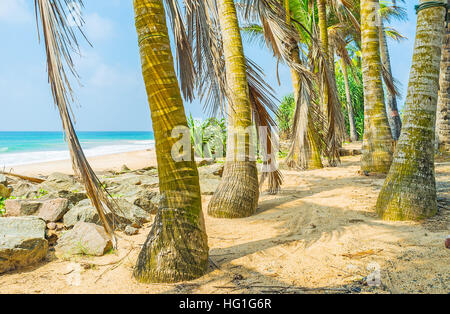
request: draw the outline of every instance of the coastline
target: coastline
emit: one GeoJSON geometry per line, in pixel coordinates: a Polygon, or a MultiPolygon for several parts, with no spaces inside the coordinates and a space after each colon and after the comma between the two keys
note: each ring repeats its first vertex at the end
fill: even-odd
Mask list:
{"type": "MultiPolygon", "coordinates": [[[[125,165],[132,170],[140,169],[152,166],[156,167],[157,165],[155,150],[153,149],[147,149],[145,150],[141,150],[88,157],[87,156],[88,161],[95,172],[100,172],[110,170],[118,171],[125,165]]],[[[46,176],[52,173],[57,172],[68,174],[73,174],[72,165],[70,159],[66,159],[64,160],[52,161],[5,167],[4,171],[23,175],[34,176],[46,176]]]]}

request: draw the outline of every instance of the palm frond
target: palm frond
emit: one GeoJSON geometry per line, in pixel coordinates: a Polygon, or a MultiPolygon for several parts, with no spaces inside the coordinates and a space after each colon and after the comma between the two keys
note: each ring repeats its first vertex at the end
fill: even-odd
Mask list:
{"type": "MultiPolygon", "coordinates": [[[[59,1],[45,0],[35,0],[36,20],[39,29],[39,21],[40,19],[46,51],[48,77],[54,101],[58,109],[69,148],[72,160],[74,171],[83,182],[88,196],[98,212],[101,221],[107,233],[111,238],[115,247],[118,245],[114,233],[114,221],[110,221],[106,215],[109,209],[115,218],[115,213],[120,210],[113,200],[109,200],[107,193],[103,190],[99,180],[90,166],[85,156],[77,137],[70,113],[70,103],[74,100],[73,93],[69,79],[66,72],[70,71],[74,77],[78,78],[71,55],[71,51],[78,51],[78,44],[76,34],[68,24],[67,15],[64,8],[69,4],[68,0],[59,1]]],[[[75,0],[82,8],[83,6],[82,0],[75,0]]]]}

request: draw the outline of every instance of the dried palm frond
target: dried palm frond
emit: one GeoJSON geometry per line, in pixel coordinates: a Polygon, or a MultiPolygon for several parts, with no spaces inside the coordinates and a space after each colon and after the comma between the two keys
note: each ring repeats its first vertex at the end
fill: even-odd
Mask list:
{"type": "Polygon", "coordinates": [[[271,194],[277,194],[279,191],[283,182],[283,177],[277,166],[276,159],[279,145],[277,132],[273,132],[277,124],[270,114],[269,110],[274,114],[278,113],[273,89],[264,81],[263,77],[262,69],[251,60],[247,59],[247,72],[249,92],[250,101],[252,106],[253,116],[255,124],[259,131],[259,146],[262,150],[263,160],[263,167],[260,182],[261,187],[267,178],[268,180],[268,192],[271,194]]]}
{"type": "MultiPolygon", "coordinates": [[[[114,217],[119,208],[114,201],[109,199],[107,193],[102,189],[102,185],[87,161],[76,134],[70,113],[71,103],[74,99],[72,90],[69,79],[66,72],[69,70],[77,80],[78,78],[71,55],[71,51],[78,51],[78,45],[77,38],[73,30],[68,23],[68,18],[65,9],[69,3],[68,0],[35,0],[36,20],[39,29],[39,21],[40,19],[42,29],[46,53],[48,78],[54,101],[58,109],[66,139],[68,143],[73,165],[74,171],[82,180],[86,189],[87,194],[98,213],[101,221],[107,233],[112,239],[114,247],[118,246],[114,233],[114,220],[110,221],[105,214],[110,210],[114,217]]],[[[83,7],[83,0],[75,0],[76,3],[83,7]]]]}

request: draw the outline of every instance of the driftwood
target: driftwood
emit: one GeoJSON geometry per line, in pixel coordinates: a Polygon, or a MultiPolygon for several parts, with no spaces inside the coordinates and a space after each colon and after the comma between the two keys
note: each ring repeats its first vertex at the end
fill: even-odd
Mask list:
{"type": "Polygon", "coordinates": [[[25,176],[16,174],[9,172],[0,172],[0,174],[14,177],[31,182],[39,184],[44,182],[45,180],[33,177],[25,176]]]}

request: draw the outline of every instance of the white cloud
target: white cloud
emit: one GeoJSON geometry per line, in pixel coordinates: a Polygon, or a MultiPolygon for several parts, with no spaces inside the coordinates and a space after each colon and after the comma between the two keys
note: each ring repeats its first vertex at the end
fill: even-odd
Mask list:
{"type": "Polygon", "coordinates": [[[101,17],[97,13],[93,13],[86,16],[85,20],[86,24],[85,27],[87,35],[89,40],[92,40],[95,45],[95,41],[99,41],[108,39],[113,37],[114,31],[114,26],[112,21],[106,18],[101,17]]]}
{"type": "Polygon", "coordinates": [[[0,0],[0,21],[4,21],[14,23],[21,23],[30,21],[31,17],[31,14],[25,1],[26,0],[0,0]]]}

